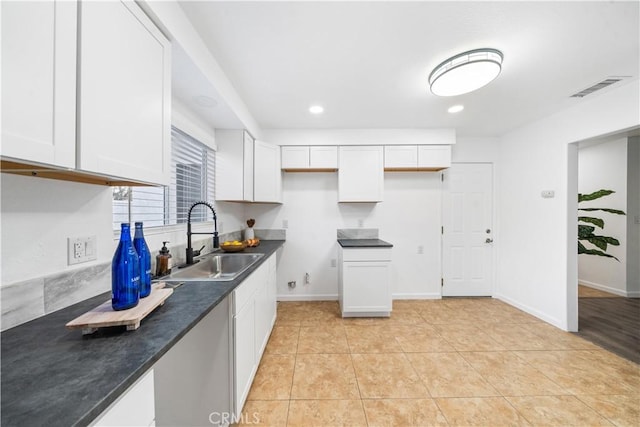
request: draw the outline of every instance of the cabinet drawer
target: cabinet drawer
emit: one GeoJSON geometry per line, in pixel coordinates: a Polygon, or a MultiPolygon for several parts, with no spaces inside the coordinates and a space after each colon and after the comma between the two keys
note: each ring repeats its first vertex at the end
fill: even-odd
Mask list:
{"type": "Polygon", "coordinates": [[[342,260],[346,262],[349,261],[391,261],[391,248],[349,248],[347,249],[343,248],[342,251],[343,255],[342,260]]]}

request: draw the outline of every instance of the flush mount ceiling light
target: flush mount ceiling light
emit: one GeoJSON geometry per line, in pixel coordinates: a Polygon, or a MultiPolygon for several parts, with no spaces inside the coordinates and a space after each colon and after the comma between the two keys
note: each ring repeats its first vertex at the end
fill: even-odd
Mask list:
{"type": "Polygon", "coordinates": [[[451,106],[447,111],[450,113],[456,113],[460,112],[464,110],[464,106],[462,105],[453,105],[455,106],[451,106]]]}
{"type": "Polygon", "coordinates": [[[432,93],[438,96],[456,96],[474,91],[486,85],[495,79],[500,73],[503,59],[503,55],[500,51],[495,49],[486,48],[468,51],[452,57],[443,62],[436,67],[429,76],[429,82],[432,93]]]}
{"type": "Polygon", "coordinates": [[[324,109],[322,106],[318,105],[314,105],[309,108],[309,112],[313,114],[319,114],[323,113],[324,109]]]}

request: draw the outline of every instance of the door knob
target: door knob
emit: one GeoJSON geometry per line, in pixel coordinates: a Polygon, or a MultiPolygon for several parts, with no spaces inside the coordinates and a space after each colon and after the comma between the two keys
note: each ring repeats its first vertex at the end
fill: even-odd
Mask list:
{"type": "Polygon", "coordinates": [[[487,238],[485,241],[485,243],[492,243],[493,241],[493,239],[491,238],[487,238]]]}

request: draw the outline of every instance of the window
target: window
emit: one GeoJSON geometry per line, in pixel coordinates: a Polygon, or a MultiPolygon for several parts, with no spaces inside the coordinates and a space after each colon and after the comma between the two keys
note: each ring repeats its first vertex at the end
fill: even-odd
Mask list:
{"type": "MultiPolygon", "coordinates": [[[[113,230],[120,230],[120,223],[141,221],[145,223],[145,228],[159,226],[186,223],[189,208],[194,202],[202,200],[212,202],[215,198],[215,151],[176,128],[172,127],[171,175],[169,187],[112,187],[113,195],[113,230]]],[[[192,214],[192,222],[212,221],[212,213],[207,209],[196,208],[192,214]]]]}

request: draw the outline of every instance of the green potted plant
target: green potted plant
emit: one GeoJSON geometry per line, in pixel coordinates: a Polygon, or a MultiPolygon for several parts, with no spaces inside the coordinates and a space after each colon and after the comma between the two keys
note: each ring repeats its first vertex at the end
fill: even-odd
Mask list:
{"type": "MultiPolygon", "coordinates": [[[[600,229],[604,229],[605,223],[602,218],[590,216],[578,216],[578,254],[594,255],[604,257],[613,258],[619,261],[617,257],[607,253],[608,245],[619,246],[620,242],[614,237],[599,235],[595,234],[596,227],[600,229]],[[596,248],[588,248],[581,242],[587,242],[596,248]]],[[[596,200],[616,192],[615,191],[602,189],[589,194],[578,194],[578,203],[596,200]]],[[[615,209],[605,208],[579,207],[578,210],[585,212],[594,212],[599,211],[611,214],[622,215],[627,215],[623,211],[615,209]]]]}

